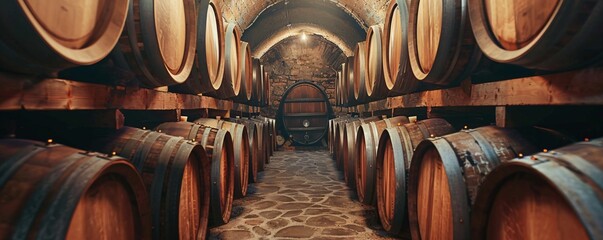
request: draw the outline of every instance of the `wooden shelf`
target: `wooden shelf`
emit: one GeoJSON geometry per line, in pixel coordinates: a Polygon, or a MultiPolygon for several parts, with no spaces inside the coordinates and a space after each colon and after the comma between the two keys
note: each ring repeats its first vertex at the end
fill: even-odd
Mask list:
{"type": "Polygon", "coordinates": [[[133,110],[185,110],[204,109],[231,110],[251,113],[260,109],[241,104],[236,104],[228,100],[221,100],[205,96],[191,95],[157,91],[152,89],[132,88],[120,87],[58,79],[37,79],[33,77],[0,73],[0,110],[103,110],[110,109],[133,110]]]}
{"type": "Polygon", "coordinates": [[[475,84],[465,87],[459,87],[421,92],[400,96],[347,108],[348,112],[354,112],[358,113],[401,108],[461,107],[496,106],[525,106],[552,105],[556,106],[567,105],[603,105],[603,68],[591,68],[575,71],[539,76],[528,77],[481,84],[475,84]]]}

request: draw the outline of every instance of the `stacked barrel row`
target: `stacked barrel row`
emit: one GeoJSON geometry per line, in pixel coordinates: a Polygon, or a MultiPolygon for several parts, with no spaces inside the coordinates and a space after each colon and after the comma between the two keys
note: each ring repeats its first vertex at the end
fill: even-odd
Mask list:
{"type": "Polygon", "coordinates": [[[333,118],[329,124],[330,148],[337,165],[344,173],[346,183],[357,192],[358,200],[364,204],[376,206],[382,225],[386,231],[401,237],[416,239],[446,238],[455,239],[524,239],[536,236],[548,238],[571,237],[575,239],[597,239],[603,236],[603,157],[603,139],[587,140],[577,143],[562,141],[561,147],[555,150],[544,149],[539,154],[537,146],[553,136],[546,132],[499,128],[492,126],[457,131],[445,120],[436,118],[413,122],[402,116],[390,118],[375,117],[365,118],[348,117],[333,118]]]}
{"type": "Polygon", "coordinates": [[[483,81],[493,81],[549,72],[575,69],[598,63],[603,55],[603,32],[599,30],[603,22],[603,16],[599,14],[603,6],[603,2],[578,2],[554,0],[534,0],[527,3],[502,0],[487,1],[479,0],[437,0],[431,1],[409,0],[392,0],[387,11],[385,22],[368,28],[366,40],[357,44],[354,55],[345,62],[336,85],[337,105],[350,106],[422,90],[457,85],[464,80],[476,76],[483,81]]]}
{"type": "Polygon", "coordinates": [[[95,0],[83,1],[71,0],[64,3],[48,2],[28,2],[8,1],[0,4],[1,14],[6,17],[0,20],[0,68],[4,71],[52,77],[58,75],[63,78],[112,84],[141,86],[151,88],[170,86],[171,91],[180,93],[201,94],[248,104],[264,106],[269,102],[270,88],[268,73],[264,71],[258,59],[252,58],[249,44],[240,40],[241,34],[238,25],[234,23],[223,23],[221,10],[214,0],[197,1],[193,0],[161,1],[127,0],[107,1],[95,0]],[[76,66],[88,66],[64,71],[76,66]],[[92,80],[100,76],[101,80],[92,80]]]}
{"type": "Polygon", "coordinates": [[[35,238],[52,235],[62,239],[180,239],[205,239],[208,227],[225,224],[230,220],[233,198],[246,197],[249,181],[258,182],[258,172],[263,170],[274,147],[271,137],[273,130],[271,119],[264,118],[236,119],[239,123],[210,119],[197,119],[195,123],[183,122],[164,123],[156,127],[154,131],[125,127],[116,132],[105,134],[93,140],[92,149],[101,153],[88,152],[57,144],[13,139],[0,140],[0,189],[5,203],[2,208],[6,214],[0,232],[2,238],[35,238]]]}

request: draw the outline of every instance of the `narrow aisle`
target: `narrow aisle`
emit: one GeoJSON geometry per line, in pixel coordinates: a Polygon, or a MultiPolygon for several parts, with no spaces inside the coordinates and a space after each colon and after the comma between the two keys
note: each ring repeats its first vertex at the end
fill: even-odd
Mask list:
{"type": "Polygon", "coordinates": [[[290,151],[288,152],[276,152],[258,184],[251,185],[249,194],[246,198],[235,201],[231,220],[227,225],[211,229],[210,239],[231,239],[235,240],[254,239],[297,238],[330,239],[389,239],[381,229],[376,211],[352,199],[354,193],[344,184],[342,174],[337,170],[333,161],[330,157],[328,151],[290,151]]]}

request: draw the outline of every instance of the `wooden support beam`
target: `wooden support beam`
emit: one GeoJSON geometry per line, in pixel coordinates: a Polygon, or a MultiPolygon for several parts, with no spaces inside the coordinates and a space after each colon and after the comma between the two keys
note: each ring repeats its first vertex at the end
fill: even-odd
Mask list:
{"type": "Polygon", "coordinates": [[[229,110],[233,108],[233,102],[228,100],[221,100],[205,96],[181,94],[159,91],[153,89],[129,88],[65,80],[61,79],[43,79],[7,73],[0,73],[0,110],[100,110],[113,109],[136,110],[164,110],[187,109],[202,109],[206,108],[213,109],[229,110]]]}
{"type": "Polygon", "coordinates": [[[420,92],[388,99],[390,108],[425,107],[484,106],[516,106],[539,105],[603,105],[603,84],[601,84],[601,76],[603,76],[603,68],[591,68],[575,71],[539,76],[534,76],[495,82],[471,85],[469,93],[466,86],[447,89],[420,92]]]}

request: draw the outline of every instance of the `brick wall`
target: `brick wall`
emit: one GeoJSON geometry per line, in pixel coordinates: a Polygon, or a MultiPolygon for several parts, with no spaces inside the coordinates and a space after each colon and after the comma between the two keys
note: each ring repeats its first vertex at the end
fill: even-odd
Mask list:
{"type": "Polygon", "coordinates": [[[269,107],[263,109],[261,114],[274,117],[278,108],[283,95],[287,88],[296,82],[302,80],[308,80],[318,84],[326,92],[332,105],[335,103],[335,81],[337,77],[336,71],[341,70],[341,64],[344,60],[345,56],[341,50],[334,44],[319,36],[308,35],[307,41],[303,41],[298,37],[291,37],[284,40],[275,46],[263,56],[261,60],[270,75],[272,90],[272,102],[269,107]]]}

